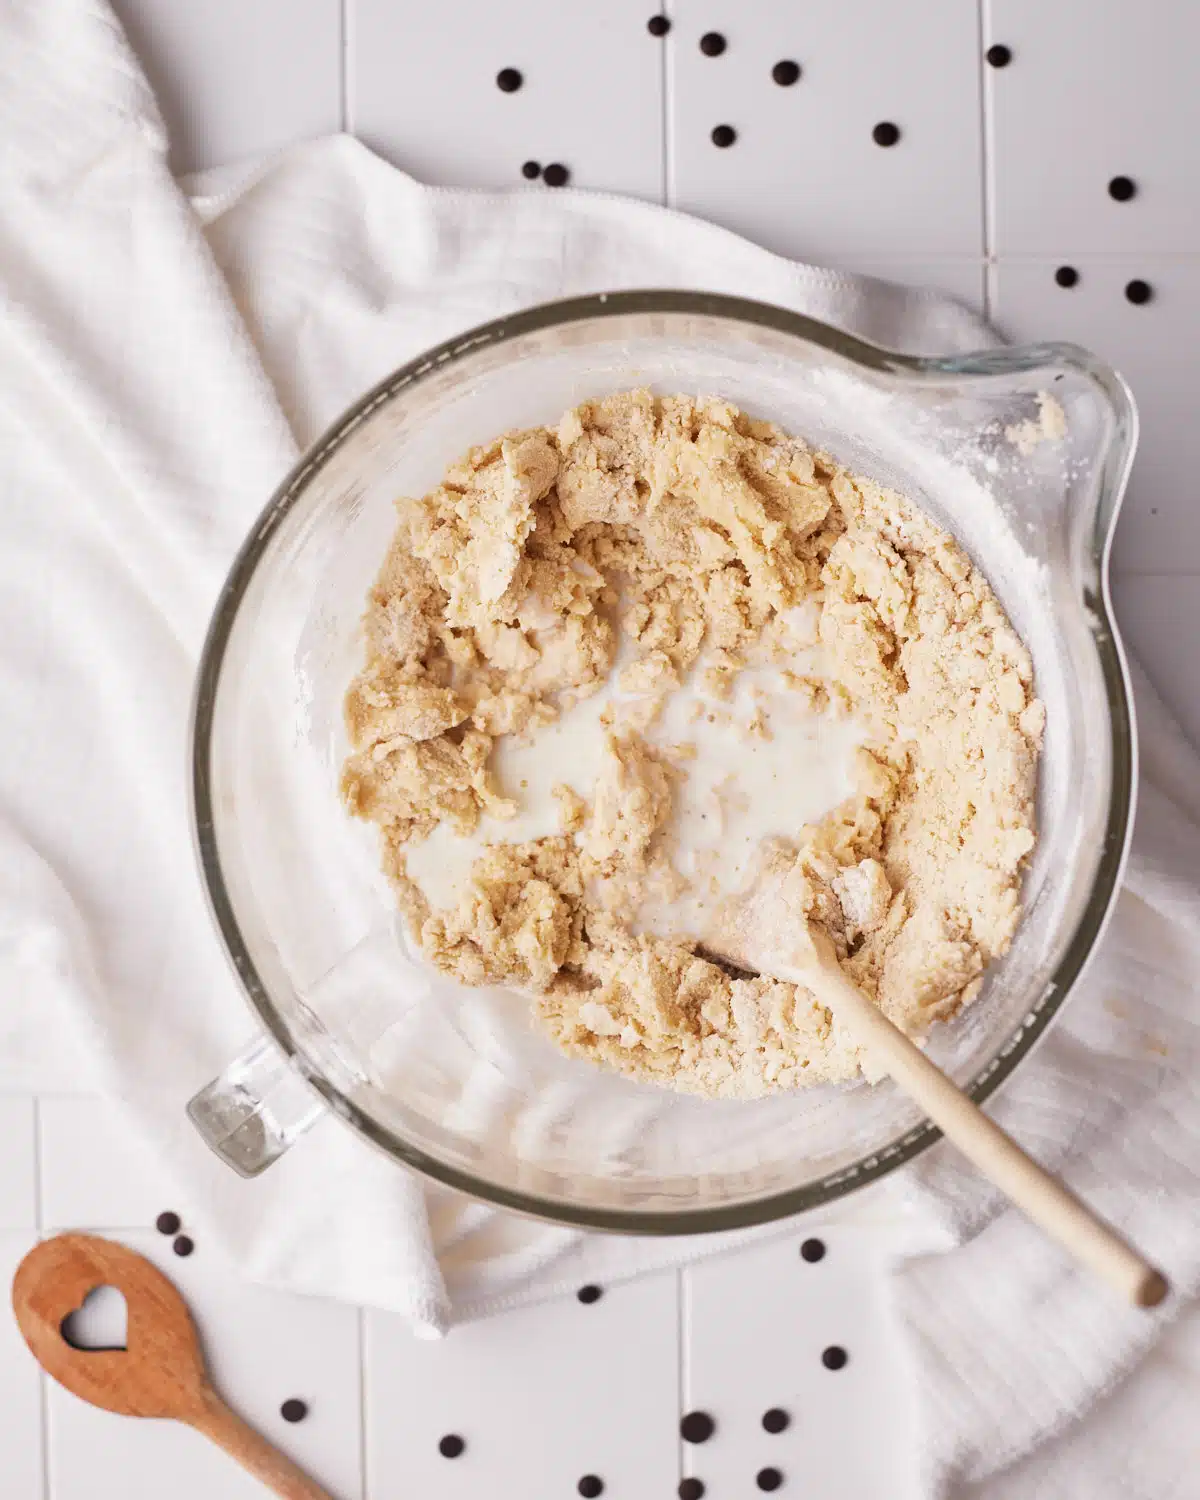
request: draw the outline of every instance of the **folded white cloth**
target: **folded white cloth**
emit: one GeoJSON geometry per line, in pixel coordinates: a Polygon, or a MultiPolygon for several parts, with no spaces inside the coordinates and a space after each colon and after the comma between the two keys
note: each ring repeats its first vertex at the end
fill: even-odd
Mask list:
{"type": "MultiPolygon", "coordinates": [[[[721,1248],[735,1238],[659,1242],[574,1233],[523,1222],[415,1181],[327,1121],[257,1183],[239,1182],[208,1154],[182,1116],[182,1105],[254,1031],[213,935],[192,864],[185,777],[190,680],[208,612],[234,547],[295,455],[358,391],[422,348],[495,314],[536,301],[615,286],[677,285],[751,294],[839,323],[885,345],[925,351],[972,348],[992,337],[973,315],[939,297],[784,262],[719,229],[650,206],[570,193],[471,194],[422,187],[341,136],[188,183],[191,204],[166,171],[164,130],[148,88],[111,15],[95,0],[7,0],[0,10],[0,674],[6,732],[0,752],[0,1088],[99,1088],[120,1099],[205,1221],[253,1276],[296,1289],[396,1308],[427,1333],[485,1310],[721,1248]]],[[[1054,1034],[1011,1083],[996,1113],[1192,1290],[1200,1267],[1191,1221],[1198,1183],[1200,1105],[1191,1082],[1200,1047],[1186,1001],[1200,955],[1200,771],[1145,687],[1142,807],[1128,884],[1103,951],[1054,1034]]],[[[962,1250],[909,1261],[895,1283],[926,1403],[930,1487],[985,1479],[1061,1432],[1031,1463],[1059,1463],[1072,1418],[1137,1362],[1161,1321],[1120,1311],[941,1150],[890,1189],[909,1205],[916,1244],[931,1252],[974,1235],[962,1250]]],[[[1111,1462],[1087,1493],[1113,1496],[1111,1462]]],[[[1163,1496],[1130,1483],[1120,1494],[1163,1496]]]]}

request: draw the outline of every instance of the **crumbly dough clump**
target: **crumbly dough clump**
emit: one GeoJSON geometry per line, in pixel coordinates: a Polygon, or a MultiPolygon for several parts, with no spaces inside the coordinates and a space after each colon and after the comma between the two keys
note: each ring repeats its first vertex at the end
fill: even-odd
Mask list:
{"type": "Polygon", "coordinates": [[[798,904],[827,930],[849,975],[913,1036],[974,998],[986,963],[1006,950],[1018,920],[1020,873],[1034,842],[1034,789],[1044,710],[1033,695],[1031,661],[984,579],[950,537],[907,501],[725,402],[632,391],[579,405],[554,428],[514,433],[470,451],[427,497],[401,502],[399,528],[368,601],[366,666],[347,692],[346,720],[352,747],[341,782],[349,809],[379,826],[387,869],[413,933],[438,969],[468,984],[506,984],[528,994],[534,1019],[565,1051],[675,1089],[737,1098],[858,1074],[856,1047],[806,989],[769,979],[737,977],[687,944],[637,932],[629,919],[641,901],[679,889],[664,831],[687,754],[668,755],[641,733],[698,657],[708,691],[727,694],[751,647],[766,639],[782,611],[812,600],[831,667],[828,680],[794,679],[814,709],[847,707],[870,729],[853,796],[770,853],[794,867],[798,904]],[[497,736],[534,733],[608,677],[619,630],[637,646],[621,685],[650,696],[640,718],[610,725],[602,773],[589,798],[560,786],[561,835],[486,847],[455,910],[433,911],[406,870],[405,849],[443,821],[468,834],[484,811],[503,818],[515,811],[490,782],[488,759],[497,736]]]}

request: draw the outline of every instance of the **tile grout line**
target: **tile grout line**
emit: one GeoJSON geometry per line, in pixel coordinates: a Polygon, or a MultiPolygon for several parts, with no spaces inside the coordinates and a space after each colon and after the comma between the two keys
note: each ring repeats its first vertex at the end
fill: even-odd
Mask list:
{"type": "Polygon", "coordinates": [[[992,322],[995,285],[995,187],[993,178],[994,158],[994,96],[992,72],[985,55],[991,28],[990,0],[979,0],[977,14],[977,52],[980,75],[980,150],[981,204],[983,243],[983,312],[986,322],[992,322]]]}
{"type": "Polygon", "coordinates": [[[354,0],[339,0],[339,118],[340,128],[343,133],[352,133],[349,67],[350,17],[350,7],[354,0]]]}
{"type": "Polygon", "coordinates": [[[673,42],[675,19],[671,0],[663,0],[661,11],[671,23],[671,30],[660,40],[660,118],[661,140],[661,200],[664,206],[674,208],[672,161],[673,146],[672,115],[673,70],[669,55],[673,42]]]}
{"type": "Polygon", "coordinates": [[[687,1354],[687,1328],[690,1312],[690,1283],[687,1277],[687,1266],[676,1267],[677,1297],[677,1413],[676,1436],[677,1460],[677,1480],[684,1478],[685,1452],[680,1423],[688,1403],[686,1374],[687,1354]]]}
{"type": "Polygon", "coordinates": [[[363,1500],[370,1500],[370,1485],[368,1475],[367,1404],[366,1309],[360,1304],[357,1308],[359,1392],[359,1438],[360,1494],[363,1500]]]}
{"type": "MultiPolygon", "coordinates": [[[[34,1214],[37,1240],[42,1240],[44,1228],[43,1153],[41,1099],[36,1093],[32,1098],[32,1140],[34,1175],[34,1214]]],[[[39,1438],[41,1451],[42,1487],[45,1500],[52,1500],[48,1390],[46,1373],[38,1367],[39,1421],[39,1438]]]]}

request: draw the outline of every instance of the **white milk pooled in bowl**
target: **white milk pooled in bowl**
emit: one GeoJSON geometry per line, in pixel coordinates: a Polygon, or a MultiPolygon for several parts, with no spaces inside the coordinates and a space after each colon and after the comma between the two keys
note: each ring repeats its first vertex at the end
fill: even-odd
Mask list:
{"type": "MultiPolygon", "coordinates": [[[[826,652],[817,639],[818,611],[806,603],[781,616],[775,651],[763,651],[739,673],[726,701],[704,691],[702,658],[643,733],[647,741],[670,755],[673,748],[687,747],[693,754],[677,759],[681,770],[663,840],[671,864],[688,886],[674,897],[652,892],[631,919],[632,929],[695,943],[708,928],[716,905],[743,887],[763,839],[791,837],[848,798],[854,789],[855,753],[869,734],[840,699],[816,704],[809,684],[827,679],[826,652]]],[[[501,739],[493,752],[491,767],[499,793],[518,805],[514,818],[484,813],[474,834],[462,837],[445,822],[407,851],[407,869],[433,907],[446,908],[460,900],[476,857],[489,842],[521,843],[560,834],[563,814],[552,788],[564,784],[588,800],[599,776],[607,729],[640,719],[649,696],[620,690],[621,669],[635,658],[629,642],[622,639],[611,674],[598,692],[564,708],[557,720],[527,736],[501,739]]]]}

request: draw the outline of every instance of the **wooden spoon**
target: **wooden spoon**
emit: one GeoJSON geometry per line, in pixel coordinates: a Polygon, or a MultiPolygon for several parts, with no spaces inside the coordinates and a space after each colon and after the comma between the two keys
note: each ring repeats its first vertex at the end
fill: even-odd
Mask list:
{"type": "Polygon", "coordinates": [[[799,985],[809,990],[980,1171],[1041,1228],[1136,1306],[1149,1309],[1160,1304],[1168,1294],[1168,1280],[1061,1182],[1030,1157],[843,973],[830,937],[817,925],[800,916],[800,893],[793,884],[800,872],[768,856],[750,889],[728,905],[706,947],[717,961],[799,985]]]}
{"type": "Polygon", "coordinates": [[[226,1405],[209,1382],[190,1311],[173,1284],[143,1256],[119,1244],[86,1234],[66,1233],[37,1244],[24,1258],[14,1276],[12,1299],[16,1319],[27,1344],[44,1370],[82,1400],[120,1414],[174,1419],[186,1423],[215,1442],[274,1493],[288,1500],[332,1500],[331,1496],[226,1405]],[[60,1330],[65,1317],[79,1309],[90,1292],[105,1285],[121,1291],[127,1306],[127,1348],[122,1350],[78,1350],[67,1343],[60,1330]]]}

